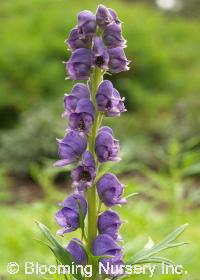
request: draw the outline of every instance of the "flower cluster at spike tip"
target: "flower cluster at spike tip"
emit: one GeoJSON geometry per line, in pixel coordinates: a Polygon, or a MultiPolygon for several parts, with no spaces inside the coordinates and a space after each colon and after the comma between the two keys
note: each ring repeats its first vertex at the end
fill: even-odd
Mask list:
{"type": "MultiPolygon", "coordinates": [[[[102,78],[106,72],[117,73],[129,70],[128,66],[129,62],[125,56],[124,49],[126,46],[126,41],[123,37],[121,23],[115,11],[102,5],[99,5],[95,14],[87,10],[83,11],[78,14],[78,23],[76,27],[72,29],[66,42],[72,54],[66,65],[68,77],[75,81],[88,81],[84,83],[77,82],[70,93],[64,95],[64,111],[63,115],[68,121],[68,126],[64,139],[58,140],[60,160],[55,163],[56,167],[64,166],[72,163],[77,165],[72,171],[71,176],[73,181],[74,193],[67,197],[60,205],[62,208],[56,213],[55,217],[58,224],[61,228],[57,233],[63,236],[66,232],[71,232],[81,227],[81,220],[85,224],[85,217],[88,216],[88,232],[81,235],[83,240],[73,239],[64,247],[71,255],[77,264],[87,265],[87,254],[82,247],[87,246],[93,256],[101,256],[101,263],[105,264],[118,265],[123,264],[123,251],[119,243],[122,239],[119,234],[119,230],[122,223],[118,214],[110,209],[116,205],[121,205],[127,202],[123,195],[124,186],[113,173],[106,173],[99,178],[98,173],[100,165],[108,161],[120,161],[120,148],[118,140],[114,138],[113,132],[111,128],[105,126],[101,127],[101,123],[104,117],[114,117],[118,116],[125,111],[124,100],[113,86],[111,82],[102,78]],[[105,211],[100,211],[101,207],[97,207],[97,201],[99,206],[104,205],[105,211]],[[90,195],[91,189],[93,193],[92,200],[90,195]]],[[[116,277],[110,271],[110,277],[116,277]]]]}

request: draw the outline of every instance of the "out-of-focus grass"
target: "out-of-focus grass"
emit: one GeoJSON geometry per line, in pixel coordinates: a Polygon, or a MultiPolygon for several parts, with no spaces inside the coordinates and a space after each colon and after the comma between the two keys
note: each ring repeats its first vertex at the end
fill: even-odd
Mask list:
{"type": "MultiPolygon", "coordinates": [[[[150,203],[145,203],[139,194],[138,196],[130,199],[128,204],[118,210],[123,220],[128,220],[129,223],[122,226],[121,234],[123,235],[126,254],[126,258],[134,254],[144,246],[149,236],[156,242],[160,241],[164,237],[170,232],[183,223],[189,222],[189,227],[181,238],[183,241],[190,241],[192,242],[184,247],[172,249],[163,254],[177,263],[183,265],[188,274],[181,276],[161,276],[159,274],[152,279],[178,279],[197,280],[199,273],[198,265],[200,256],[200,242],[199,238],[200,226],[198,222],[200,218],[200,211],[184,212],[178,217],[172,217],[164,211],[154,210],[150,203]]],[[[35,239],[43,239],[33,220],[38,220],[48,226],[54,234],[56,232],[57,226],[54,220],[54,214],[57,210],[56,204],[46,204],[39,202],[33,204],[16,205],[11,207],[5,206],[0,207],[1,218],[0,221],[1,234],[0,243],[0,275],[4,275],[8,277],[7,279],[19,280],[24,279],[24,275],[23,266],[25,261],[37,261],[41,264],[54,264],[55,260],[50,251],[44,246],[39,244],[35,239]],[[17,261],[21,266],[21,272],[13,276],[8,276],[6,269],[7,263],[11,261],[17,261]]],[[[64,239],[58,237],[58,240],[65,245],[74,234],[67,235],[64,239]]],[[[144,276],[134,276],[130,279],[149,279],[148,275],[144,276]]],[[[36,275],[29,275],[28,279],[42,279],[42,276],[36,275]]]]}

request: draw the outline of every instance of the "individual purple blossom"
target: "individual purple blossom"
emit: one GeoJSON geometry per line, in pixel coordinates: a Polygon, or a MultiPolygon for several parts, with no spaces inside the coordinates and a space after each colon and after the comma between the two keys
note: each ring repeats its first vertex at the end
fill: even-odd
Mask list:
{"type": "Polygon", "coordinates": [[[59,139],[57,140],[59,145],[59,154],[61,158],[61,160],[56,161],[55,166],[59,167],[73,163],[78,161],[85,150],[87,146],[87,140],[85,136],[84,135],[80,135],[78,132],[74,131],[70,131],[63,139],[59,139]]]}
{"type": "Polygon", "coordinates": [[[118,24],[120,24],[120,20],[119,20],[115,11],[109,8],[107,8],[103,5],[99,5],[97,9],[96,16],[96,20],[98,25],[103,28],[108,25],[114,22],[118,24]]]}
{"type": "Polygon", "coordinates": [[[91,11],[85,10],[78,14],[78,26],[79,34],[81,34],[83,36],[94,35],[96,31],[96,18],[94,14],[91,11]]]}
{"type": "Polygon", "coordinates": [[[74,193],[69,196],[65,199],[63,203],[59,204],[64,208],[61,209],[57,212],[55,217],[58,224],[58,225],[62,227],[62,229],[58,230],[57,233],[59,235],[63,235],[64,233],[71,232],[75,230],[79,227],[80,227],[80,206],[82,210],[83,219],[85,218],[87,211],[87,203],[84,197],[78,193],[74,193]]]}
{"type": "Polygon", "coordinates": [[[63,116],[68,116],[72,113],[74,113],[77,107],[78,102],[82,99],[84,98],[89,99],[90,97],[89,89],[86,84],[81,83],[77,83],[72,89],[73,90],[69,93],[71,94],[65,94],[64,97],[64,110],[63,116]]]}
{"type": "Polygon", "coordinates": [[[81,98],[77,103],[77,105],[74,112],[69,115],[69,127],[71,130],[75,130],[82,131],[86,133],[88,133],[90,130],[94,120],[95,114],[95,109],[93,104],[90,100],[86,98],[81,98]]]}
{"type": "Polygon", "coordinates": [[[81,48],[76,50],[72,53],[72,54],[68,62],[66,63],[69,76],[72,80],[87,80],[89,77],[92,64],[92,51],[86,48],[81,48]]]}
{"type": "Polygon", "coordinates": [[[92,36],[84,36],[80,35],[79,29],[77,28],[73,28],[70,33],[69,36],[65,42],[67,43],[72,50],[75,50],[79,48],[89,48],[92,42],[92,36]]]}
{"type": "Polygon", "coordinates": [[[116,176],[114,174],[110,173],[105,173],[99,180],[97,183],[97,191],[100,199],[106,206],[111,207],[117,205],[125,204],[126,203],[126,199],[124,198],[122,198],[123,188],[124,190],[124,185],[120,183],[120,182],[116,176]]]}
{"type": "Polygon", "coordinates": [[[96,166],[95,161],[92,155],[89,151],[85,151],[82,158],[82,162],[78,167],[73,170],[71,175],[72,177],[74,186],[80,191],[82,191],[92,186],[92,184],[96,176],[96,166]]]}
{"type": "Polygon", "coordinates": [[[108,69],[109,57],[107,49],[102,40],[100,37],[96,37],[94,38],[93,51],[93,61],[94,65],[95,65],[100,68],[106,70],[108,69]]]}
{"type": "Polygon", "coordinates": [[[65,248],[72,256],[76,264],[85,266],[87,261],[87,257],[84,250],[83,249],[81,245],[82,243],[79,239],[75,238],[73,238],[68,244],[65,248]]]}
{"type": "Polygon", "coordinates": [[[116,212],[109,210],[108,210],[104,212],[98,217],[98,230],[100,234],[107,234],[113,238],[115,240],[121,240],[121,237],[118,232],[120,227],[122,223],[119,216],[116,212]]]}
{"type": "Polygon", "coordinates": [[[99,161],[100,162],[102,163],[108,161],[118,161],[120,160],[119,153],[120,148],[119,145],[119,141],[115,139],[114,139],[112,130],[110,127],[104,126],[105,127],[101,127],[98,131],[98,134],[96,138],[95,145],[95,151],[99,161]]]}
{"type": "Polygon", "coordinates": [[[128,71],[129,69],[128,64],[129,66],[129,61],[128,61],[124,52],[123,48],[119,47],[116,48],[108,49],[109,57],[109,69],[111,73],[118,73],[124,71],[128,71]]]}
{"type": "Polygon", "coordinates": [[[115,23],[114,23],[107,26],[106,27],[103,34],[103,40],[105,44],[108,48],[112,48],[121,47],[123,48],[126,47],[126,40],[122,37],[122,33],[121,26],[115,23]]]}
{"type": "Polygon", "coordinates": [[[105,113],[105,116],[109,117],[120,116],[121,113],[125,111],[124,101],[125,100],[121,98],[119,92],[113,87],[112,83],[108,80],[104,80],[99,86],[98,91],[97,89],[96,99],[99,112],[100,111],[105,113]]]}
{"type": "Polygon", "coordinates": [[[120,265],[123,265],[123,260],[122,249],[112,238],[112,237],[106,234],[101,234],[97,236],[93,243],[93,248],[92,248],[94,256],[108,256],[110,257],[101,258],[100,261],[104,266],[105,267],[107,267],[107,264],[111,264],[109,265],[112,266],[114,271],[112,271],[108,272],[112,275],[115,275],[122,274],[122,271],[117,269],[120,265]]]}

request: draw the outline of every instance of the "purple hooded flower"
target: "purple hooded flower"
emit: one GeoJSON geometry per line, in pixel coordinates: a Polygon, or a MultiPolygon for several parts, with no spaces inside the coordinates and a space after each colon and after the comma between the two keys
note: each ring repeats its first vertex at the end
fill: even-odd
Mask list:
{"type": "Polygon", "coordinates": [[[89,100],[90,96],[89,90],[87,86],[86,85],[81,83],[77,83],[72,89],[71,93],[69,94],[65,94],[64,99],[64,108],[65,110],[63,116],[67,116],[67,117],[72,113],[74,113],[77,107],[78,102],[82,99],[85,98],[89,100]]]}
{"type": "Polygon", "coordinates": [[[87,262],[87,257],[84,250],[83,249],[78,243],[82,244],[82,243],[79,239],[75,238],[73,238],[65,248],[72,256],[74,260],[76,263],[77,264],[85,266],[87,262]]]}
{"type": "Polygon", "coordinates": [[[110,58],[109,63],[109,70],[113,73],[118,73],[124,71],[128,71],[129,69],[128,64],[129,66],[129,62],[126,57],[124,52],[123,48],[119,47],[116,48],[108,49],[109,57],[110,58]]]}
{"type": "Polygon", "coordinates": [[[74,182],[73,182],[76,188],[77,187],[79,191],[82,191],[87,188],[92,186],[92,184],[96,176],[96,168],[95,161],[92,155],[89,151],[86,151],[83,155],[81,165],[76,168],[73,170],[71,175],[74,182]]]}
{"type": "Polygon", "coordinates": [[[104,212],[98,217],[98,230],[100,234],[107,234],[113,238],[115,240],[121,240],[121,236],[118,233],[120,227],[122,222],[121,221],[119,216],[116,212],[109,210],[108,210],[104,212]]]}
{"type": "Polygon", "coordinates": [[[87,80],[89,77],[92,64],[92,54],[91,50],[85,48],[82,48],[78,49],[73,52],[71,57],[67,63],[66,63],[69,76],[72,80],[87,80]]]}
{"type": "Polygon", "coordinates": [[[98,134],[96,138],[95,147],[96,154],[98,158],[99,162],[104,163],[102,162],[111,161],[118,161],[120,160],[119,153],[120,148],[119,145],[119,141],[113,138],[113,133],[111,128],[109,127],[104,126],[99,129],[98,134]]]}
{"type": "Polygon", "coordinates": [[[71,130],[75,130],[82,131],[87,133],[89,132],[91,127],[94,120],[95,114],[95,109],[93,104],[89,99],[85,98],[79,100],[76,107],[75,112],[70,114],[69,117],[69,126],[71,130]]]}
{"type": "Polygon", "coordinates": [[[97,37],[94,39],[93,52],[93,56],[94,62],[92,63],[98,67],[106,70],[107,68],[108,70],[109,56],[107,50],[101,38],[97,37]]]}
{"type": "Polygon", "coordinates": [[[75,29],[72,29],[69,35],[69,36],[65,42],[67,43],[72,50],[75,50],[79,48],[89,48],[92,42],[92,37],[90,36],[83,36],[79,33],[79,29],[77,28],[73,28],[75,29]]]}
{"type": "Polygon", "coordinates": [[[113,87],[112,83],[108,80],[104,80],[99,86],[98,91],[97,89],[96,99],[98,107],[98,110],[105,113],[105,115],[109,117],[120,116],[121,113],[125,111],[126,111],[125,108],[123,101],[125,99],[121,99],[119,92],[113,87]]]}
{"type": "Polygon", "coordinates": [[[93,252],[94,256],[109,256],[109,258],[101,258],[100,262],[105,266],[103,267],[107,267],[107,264],[109,264],[114,268],[109,271],[109,274],[114,275],[122,274],[124,272],[117,270],[118,266],[123,265],[123,259],[122,250],[121,248],[109,235],[105,234],[101,234],[97,236],[93,243],[93,252]]]}
{"type": "Polygon", "coordinates": [[[126,40],[122,37],[122,33],[121,26],[115,23],[114,23],[107,26],[106,27],[103,34],[103,40],[105,44],[108,48],[112,48],[121,47],[123,48],[126,47],[126,40]]]}
{"type": "Polygon", "coordinates": [[[114,22],[117,24],[120,24],[120,20],[119,20],[115,11],[109,8],[107,8],[103,5],[99,5],[97,9],[96,16],[96,20],[98,25],[103,28],[108,25],[114,22]]]}
{"type": "Polygon", "coordinates": [[[82,208],[83,218],[85,218],[87,211],[87,203],[85,199],[82,195],[75,193],[66,198],[63,203],[60,204],[63,208],[57,212],[55,217],[58,224],[58,225],[62,227],[62,229],[58,230],[57,233],[59,235],[63,235],[64,233],[71,232],[77,229],[80,225],[80,220],[79,207],[81,207],[82,208]]]}
{"type": "Polygon", "coordinates": [[[90,11],[85,10],[85,11],[80,12],[78,15],[78,27],[79,33],[83,36],[94,35],[94,34],[96,31],[96,18],[94,14],[90,11]]]}
{"type": "Polygon", "coordinates": [[[120,183],[120,182],[114,174],[110,173],[105,173],[99,180],[97,183],[97,191],[100,199],[106,206],[111,207],[117,205],[125,204],[126,203],[126,199],[124,198],[122,198],[123,188],[124,190],[124,185],[120,183]]]}
{"type": "Polygon", "coordinates": [[[57,140],[59,144],[59,154],[62,159],[57,161],[55,164],[56,167],[64,166],[74,162],[78,161],[81,156],[85,150],[87,146],[87,140],[85,136],[79,134],[78,132],[74,131],[70,131],[63,139],[59,140],[60,139],[57,140]]]}

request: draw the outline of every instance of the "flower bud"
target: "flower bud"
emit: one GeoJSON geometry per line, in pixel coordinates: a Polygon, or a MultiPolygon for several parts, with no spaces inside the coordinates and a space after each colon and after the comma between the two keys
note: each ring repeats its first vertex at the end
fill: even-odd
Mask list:
{"type": "Polygon", "coordinates": [[[110,24],[114,22],[117,24],[120,24],[120,20],[119,20],[115,11],[109,8],[107,8],[103,5],[99,5],[97,9],[96,16],[96,20],[98,25],[103,28],[110,24]]]}

